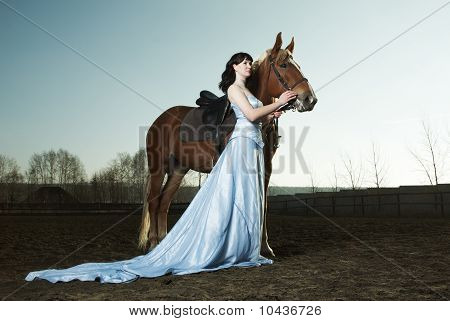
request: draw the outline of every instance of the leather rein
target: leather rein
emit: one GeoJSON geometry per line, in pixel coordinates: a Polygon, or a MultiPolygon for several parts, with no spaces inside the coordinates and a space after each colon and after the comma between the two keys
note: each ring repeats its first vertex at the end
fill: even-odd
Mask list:
{"type": "Polygon", "coordinates": [[[270,75],[270,69],[271,71],[272,69],[277,78],[279,82],[283,87],[286,90],[291,90],[296,87],[300,84],[304,82],[306,82],[309,80],[305,77],[304,77],[296,82],[294,84],[292,87],[290,86],[289,85],[281,75],[277,68],[276,68],[274,60],[270,55],[269,57],[269,61],[271,69],[270,68],[269,72],[268,79],[270,75]]]}

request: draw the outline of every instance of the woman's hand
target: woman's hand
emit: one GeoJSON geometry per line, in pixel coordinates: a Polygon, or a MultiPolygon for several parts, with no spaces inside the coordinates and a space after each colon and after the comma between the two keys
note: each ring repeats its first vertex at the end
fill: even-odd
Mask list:
{"type": "Polygon", "coordinates": [[[276,111],[271,113],[266,116],[265,117],[263,121],[263,123],[269,123],[274,118],[279,118],[282,114],[282,112],[281,112],[276,111]]]}
{"type": "Polygon", "coordinates": [[[283,92],[280,96],[278,100],[278,102],[280,103],[280,107],[281,106],[285,104],[291,100],[297,97],[297,93],[293,91],[290,90],[283,92]]]}
{"type": "Polygon", "coordinates": [[[273,113],[272,113],[275,118],[279,118],[282,114],[282,112],[281,111],[277,111],[273,113]]]}

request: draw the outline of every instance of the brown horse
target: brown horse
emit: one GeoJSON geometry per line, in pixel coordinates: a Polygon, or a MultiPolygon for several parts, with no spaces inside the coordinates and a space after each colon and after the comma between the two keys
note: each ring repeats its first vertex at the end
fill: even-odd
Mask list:
{"type": "MultiPolygon", "coordinates": [[[[204,173],[209,173],[218,159],[218,155],[214,143],[210,141],[190,142],[181,142],[179,129],[181,122],[189,111],[196,107],[176,106],[170,108],[164,112],[154,121],[147,134],[147,153],[149,173],[147,181],[139,239],[139,247],[146,250],[149,244],[151,250],[167,235],[167,217],[170,204],[174,195],[178,189],[184,176],[190,169],[204,173]],[[163,187],[166,174],[167,180],[163,187]]],[[[313,109],[317,101],[315,94],[307,79],[303,75],[298,64],[293,60],[294,38],[285,49],[281,49],[282,41],[280,32],[277,36],[273,48],[266,50],[260,58],[253,63],[252,76],[246,85],[251,91],[264,105],[272,103],[275,98],[288,89],[295,91],[298,95],[292,107],[300,111],[308,111],[313,109]]],[[[265,174],[265,205],[261,253],[274,256],[273,252],[268,243],[266,220],[267,204],[267,193],[270,176],[272,172],[272,159],[278,147],[278,121],[274,119],[267,123],[263,124],[262,130],[264,142],[265,174]]]]}

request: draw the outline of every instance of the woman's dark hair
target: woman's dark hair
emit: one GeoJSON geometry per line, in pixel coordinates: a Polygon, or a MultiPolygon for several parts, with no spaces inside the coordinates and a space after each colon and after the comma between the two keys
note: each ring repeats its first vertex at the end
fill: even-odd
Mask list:
{"type": "Polygon", "coordinates": [[[226,95],[227,91],[227,90],[230,86],[230,85],[234,83],[236,76],[235,71],[233,67],[233,64],[239,64],[246,59],[252,62],[253,62],[253,58],[247,53],[241,52],[234,54],[226,64],[226,66],[225,70],[222,74],[222,79],[218,86],[226,95]]]}

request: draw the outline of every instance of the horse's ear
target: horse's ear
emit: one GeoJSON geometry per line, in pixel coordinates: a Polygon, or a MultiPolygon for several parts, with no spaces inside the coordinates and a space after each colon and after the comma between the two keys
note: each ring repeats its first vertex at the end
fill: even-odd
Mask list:
{"type": "Polygon", "coordinates": [[[277,34],[276,41],[273,48],[272,47],[271,56],[272,58],[276,58],[276,55],[277,57],[279,51],[281,48],[282,43],[281,32],[280,32],[277,34]]]}
{"type": "Polygon", "coordinates": [[[290,51],[291,55],[293,53],[294,47],[294,37],[292,37],[292,39],[290,43],[285,49],[290,51]]]}

